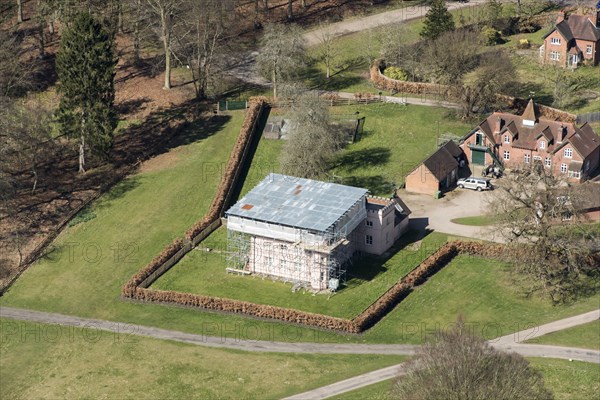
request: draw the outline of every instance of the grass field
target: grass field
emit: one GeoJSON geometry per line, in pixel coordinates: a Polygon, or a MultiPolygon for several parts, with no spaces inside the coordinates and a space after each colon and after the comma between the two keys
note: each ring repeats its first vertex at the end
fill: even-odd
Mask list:
{"type": "MultiPolygon", "coordinates": [[[[330,173],[336,176],[338,183],[367,188],[375,195],[389,196],[395,186],[401,185],[406,177],[420,162],[437,149],[437,136],[446,133],[462,136],[471,129],[470,125],[454,118],[447,109],[415,105],[403,105],[378,103],[369,105],[336,107],[330,110],[332,114],[354,115],[357,110],[359,117],[365,117],[364,134],[359,141],[348,146],[340,152],[330,173]]],[[[282,141],[265,140],[261,139],[243,188],[243,193],[247,192],[270,172],[281,172],[279,159],[283,146],[282,141]]]]}
{"type": "Polygon", "coordinates": [[[552,333],[536,338],[527,341],[527,343],[542,344],[556,345],[572,347],[589,348],[589,349],[600,350],[600,321],[596,319],[596,321],[582,325],[567,329],[552,333]]]}
{"type": "MultiPolygon", "coordinates": [[[[587,363],[576,361],[570,362],[566,360],[538,358],[529,358],[531,365],[543,374],[545,384],[554,394],[556,400],[570,400],[593,399],[598,397],[597,394],[600,389],[600,365],[591,363],[587,363]]],[[[388,380],[382,382],[336,396],[331,398],[333,400],[360,400],[364,399],[383,400],[393,400],[389,393],[394,380],[388,380]]]]}
{"type": "MultiPolygon", "coordinates": [[[[226,265],[224,257],[214,251],[210,253],[199,251],[195,251],[188,255],[177,265],[160,278],[152,287],[157,289],[172,290],[243,300],[335,316],[351,319],[367,307],[396,282],[414,268],[424,259],[446,241],[446,235],[434,233],[424,239],[420,247],[403,246],[415,239],[413,234],[407,235],[405,243],[398,243],[398,247],[404,247],[388,260],[377,257],[365,257],[354,262],[349,268],[347,286],[334,294],[315,294],[302,290],[292,294],[291,290],[292,284],[257,277],[229,274],[225,271],[226,265]]],[[[205,245],[211,248],[225,247],[225,229],[221,228],[207,240],[205,245]]]]}
{"type": "Polygon", "coordinates": [[[458,224],[464,225],[475,226],[485,226],[494,224],[496,221],[493,216],[485,215],[480,215],[478,216],[473,216],[457,218],[451,220],[451,222],[458,224]]]}
{"type": "Polygon", "coordinates": [[[127,178],[103,196],[86,213],[92,217],[64,230],[53,243],[54,251],[28,269],[0,300],[1,305],[20,307],[74,315],[135,323],[185,331],[200,332],[226,329],[226,323],[242,331],[247,326],[260,327],[260,337],[266,339],[291,337],[295,340],[313,340],[318,333],[300,328],[287,331],[282,324],[272,324],[239,317],[200,312],[196,310],[130,302],[120,298],[121,287],[132,275],[157,254],[176,236],[180,235],[207,210],[242,123],[243,112],[233,112],[229,115],[216,117],[212,121],[189,125],[189,130],[179,135],[181,144],[169,152],[146,163],[139,173],[127,178]]]}
{"type": "Polygon", "coordinates": [[[0,318],[2,337],[0,348],[0,395],[1,399],[32,398],[40,399],[75,398],[165,399],[232,399],[247,398],[274,399],[305,391],[372,370],[402,362],[405,358],[398,356],[366,355],[311,355],[255,353],[217,349],[95,330],[20,322],[0,318]]]}
{"type": "Polygon", "coordinates": [[[553,391],[557,400],[568,400],[597,399],[600,391],[600,364],[587,363],[576,361],[539,358],[528,358],[532,366],[542,372],[546,386],[553,391]]]}
{"type": "Polygon", "coordinates": [[[547,299],[534,296],[527,298],[513,280],[511,267],[495,261],[471,256],[461,255],[419,287],[397,306],[395,310],[364,335],[367,340],[377,342],[394,342],[419,343],[428,335],[451,326],[459,315],[463,316],[479,335],[489,339],[525,329],[537,325],[596,309],[600,300],[599,294],[565,305],[553,306],[547,299]]]}

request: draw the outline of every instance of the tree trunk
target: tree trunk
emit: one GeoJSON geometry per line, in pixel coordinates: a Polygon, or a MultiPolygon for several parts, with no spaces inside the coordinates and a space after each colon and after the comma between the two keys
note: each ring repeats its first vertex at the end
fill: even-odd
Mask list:
{"type": "Polygon", "coordinates": [[[134,24],[133,39],[133,56],[135,64],[139,64],[140,59],[140,27],[141,9],[142,5],[141,4],[141,0],[136,0],[136,8],[134,24]]]}
{"type": "Polygon", "coordinates": [[[23,22],[23,13],[22,0],[17,0],[17,22],[19,23],[23,22]]]}
{"type": "Polygon", "coordinates": [[[273,93],[273,97],[275,101],[277,98],[277,81],[276,83],[277,76],[275,70],[274,69],[272,75],[273,93]]]}
{"type": "Polygon", "coordinates": [[[84,136],[82,133],[81,138],[81,142],[79,146],[79,173],[85,173],[85,149],[84,151],[85,143],[84,136]]]}
{"type": "Polygon", "coordinates": [[[163,44],[165,55],[165,72],[164,89],[171,89],[171,35],[170,22],[171,16],[166,14],[165,10],[161,10],[161,19],[163,39],[163,44]]]}
{"type": "Polygon", "coordinates": [[[44,24],[43,19],[40,18],[37,28],[38,36],[38,44],[39,58],[44,60],[45,56],[45,41],[44,24]]]}
{"type": "Polygon", "coordinates": [[[268,0],[263,0],[264,10],[264,11],[268,12],[269,11],[268,0]]]}
{"type": "Polygon", "coordinates": [[[287,12],[287,16],[288,20],[292,20],[293,18],[293,10],[292,6],[293,0],[288,0],[287,12]]]}
{"type": "Polygon", "coordinates": [[[328,60],[326,63],[326,78],[329,79],[330,77],[330,63],[328,60]]]}
{"type": "Polygon", "coordinates": [[[302,0],[301,2],[301,6],[303,9],[306,8],[306,0],[302,0]]]}

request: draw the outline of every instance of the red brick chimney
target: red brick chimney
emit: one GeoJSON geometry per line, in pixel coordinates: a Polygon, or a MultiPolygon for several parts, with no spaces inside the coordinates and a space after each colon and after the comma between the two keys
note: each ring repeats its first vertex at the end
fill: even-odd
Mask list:
{"type": "Polygon", "coordinates": [[[504,123],[503,119],[499,116],[498,116],[495,122],[494,130],[494,134],[499,134],[503,127],[504,123]]]}
{"type": "Polygon", "coordinates": [[[556,25],[565,19],[565,14],[564,10],[560,10],[558,13],[558,14],[556,21],[556,25]]]}

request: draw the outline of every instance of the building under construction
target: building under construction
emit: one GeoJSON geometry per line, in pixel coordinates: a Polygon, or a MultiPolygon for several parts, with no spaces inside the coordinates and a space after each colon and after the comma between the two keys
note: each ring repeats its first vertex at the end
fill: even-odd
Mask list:
{"type": "Polygon", "coordinates": [[[398,199],[386,199],[370,197],[366,189],[276,174],[270,174],[224,214],[227,219],[228,242],[227,251],[228,271],[249,274],[259,274],[307,286],[315,290],[335,290],[344,279],[346,268],[357,251],[380,254],[387,250],[407,228],[409,209],[398,199]]]}

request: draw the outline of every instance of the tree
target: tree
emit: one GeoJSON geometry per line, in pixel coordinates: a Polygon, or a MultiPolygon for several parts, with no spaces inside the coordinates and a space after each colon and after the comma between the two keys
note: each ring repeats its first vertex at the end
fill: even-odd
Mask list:
{"type": "Polygon", "coordinates": [[[32,77],[38,69],[39,65],[35,60],[25,60],[22,54],[22,38],[17,34],[0,29],[0,97],[15,97],[24,95],[33,85],[32,77]]]}
{"type": "Polygon", "coordinates": [[[325,64],[326,70],[326,78],[329,79],[331,75],[331,71],[332,67],[336,60],[339,55],[339,51],[335,44],[335,36],[331,30],[328,27],[320,26],[321,32],[319,36],[319,42],[316,49],[317,51],[317,58],[325,64]]]}
{"type": "Polygon", "coordinates": [[[23,21],[23,7],[22,0],[17,0],[17,21],[18,23],[22,23],[23,21]]]}
{"type": "Polygon", "coordinates": [[[181,2],[178,0],[146,0],[148,4],[158,18],[160,27],[164,53],[165,67],[164,89],[171,89],[172,50],[173,38],[172,38],[175,19],[175,15],[179,13],[179,9],[181,2]]]}
{"type": "Polygon", "coordinates": [[[543,378],[540,372],[532,368],[526,359],[515,353],[507,353],[494,349],[483,339],[475,335],[465,323],[459,319],[455,326],[449,330],[440,332],[431,340],[422,346],[413,360],[408,363],[405,375],[397,378],[392,389],[391,398],[420,400],[439,399],[453,400],[464,399],[482,400],[493,399],[553,399],[552,393],[544,387],[543,378]]]}
{"type": "Polygon", "coordinates": [[[506,94],[512,91],[512,90],[517,83],[515,81],[516,71],[510,57],[501,51],[490,51],[479,57],[478,65],[474,70],[459,81],[455,83],[453,90],[455,100],[456,98],[461,106],[461,117],[468,118],[472,116],[474,112],[483,113],[491,111],[500,107],[498,94],[506,94]]]}
{"type": "Polygon", "coordinates": [[[474,69],[478,64],[481,45],[481,35],[477,32],[462,30],[443,33],[436,39],[428,42],[424,51],[425,67],[428,71],[427,75],[432,82],[450,85],[460,82],[466,73],[474,69]]]}
{"type": "Polygon", "coordinates": [[[191,70],[197,99],[205,99],[207,95],[207,87],[214,68],[214,63],[221,46],[225,27],[225,22],[232,13],[233,7],[233,0],[201,3],[196,1],[189,1],[184,6],[180,26],[175,32],[179,46],[176,51],[185,61],[191,70]]]}
{"type": "Polygon", "coordinates": [[[487,24],[496,30],[501,29],[500,25],[500,21],[502,17],[502,4],[497,0],[488,0],[485,5],[484,13],[487,24]]]}
{"type": "Polygon", "coordinates": [[[289,79],[295,75],[303,65],[306,56],[302,36],[302,31],[297,27],[293,25],[267,25],[263,36],[260,41],[261,49],[256,59],[256,63],[258,71],[263,77],[270,80],[273,86],[273,97],[277,99],[277,86],[282,82],[289,79]]]}
{"type": "Polygon", "coordinates": [[[424,25],[419,35],[424,39],[434,40],[439,37],[442,33],[455,30],[455,26],[452,14],[448,10],[445,4],[445,0],[434,0],[430,8],[426,14],[424,25]]]}
{"type": "Polygon", "coordinates": [[[597,287],[598,273],[597,265],[600,261],[597,234],[587,228],[581,210],[586,208],[586,204],[597,204],[597,198],[592,185],[570,186],[563,177],[556,176],[539,161],[534,161],[533,165],[523,164],[504,178],[503,184],[493,197],[488,206],[490,212],[499,223],[493,229],[511,246],[511,251],[507,252],[508,260],[513,262],[521,279],[531,293],[541,291],[552,299],[554,303],[564,302],[586,293],[588,289],[597,287]],[[569,228],[561,227],[561,222],[566,219],[574,221],[569,228]]]}
{"type": "Polygon", "coordinates": [[[79,139],[79,172],[85,172],[85,150],[88,146],[97,155],[107,157],[112,144],[113,132],[116,127],[117,119],[114,104],[114,71],[117,61],[114,50],[114,39],[105,28],[88,13],[80,13],[75,18],[72,24],[63,34],[56,60],[56,68],[60,83],[59,92],[62,96],[56,115],[61,130],[66,136],[79,139]]]}
{"type": "Polygon", "coordinates": [[[313,178],[323,175],[328,169],[331,160],[335,152],[342,148],[345,143],[345,136],[342,131],[332,126],[327,108],[321,102],[316,92],[306,92],[299,94],[293,94],[292,107],[287,116],[289,127],[289,134],[284,146],[281,161],[283,171],[287,174],[298,177],[313,178]]]}

